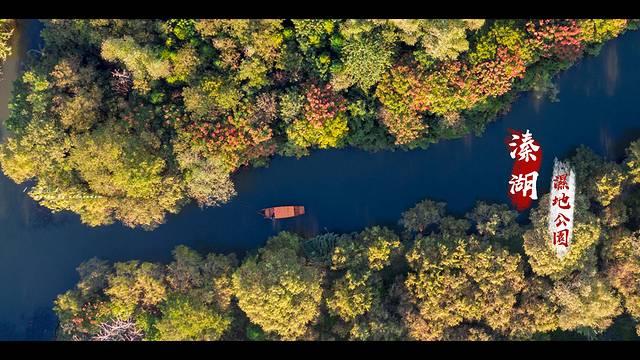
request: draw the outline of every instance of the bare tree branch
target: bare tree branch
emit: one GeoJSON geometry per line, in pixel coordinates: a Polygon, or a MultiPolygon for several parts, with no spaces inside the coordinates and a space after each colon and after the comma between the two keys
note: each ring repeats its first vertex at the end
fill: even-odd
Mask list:
{"type": "Polygon", "coordinates": [[[100,331],[90,339],[94,341],[140,341],[143,337],[142,331],[137,328],[135,323],[131,319],[127,320],[114,319],[110,321],[100,324],[100,331]]]}

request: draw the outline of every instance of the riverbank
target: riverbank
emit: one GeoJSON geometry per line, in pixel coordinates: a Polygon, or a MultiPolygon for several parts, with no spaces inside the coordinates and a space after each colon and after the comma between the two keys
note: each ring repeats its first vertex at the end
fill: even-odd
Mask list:
{"type": "Polygon", "coordinates": [[[10,98],[13,87],[13,82],[17,79],[19,66],[19,61],[21,57],[20,37],[20,27],[16,27],[13,32],[9,45],[12,49],[12,53],[7,58],[2,65],[2,71],[0,74],[0,141],[4,142],[7,136],[4,121],[9,116],[8,102],[10,98]]]}

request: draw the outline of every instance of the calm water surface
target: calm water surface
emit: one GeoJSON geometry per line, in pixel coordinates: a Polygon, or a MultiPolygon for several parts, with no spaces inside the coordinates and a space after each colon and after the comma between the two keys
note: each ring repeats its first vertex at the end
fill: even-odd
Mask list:
{"type": "MultiPolygon", "coordinates": [[[[558,77],[559,101],[554,103],[526,94],[516,101],[508,114],[489,125],[482,136],[442,142],[424,151],[369,153],[353,149],[318,151],[303,159],[274,158],[268,168],[242,169],[234,177],[239,195],[224,207],[203,209],[190,205],[151,233],[116,225],[94,228],[82,225],[76,215],[68,213],[54,214],[35,203],[22,191],[26,188],[0,175],[0,339],[52,339],[57,321],[50,308],[56,295],[75,285],[78,279],[75,269],[79,263],[94,256],[113,261],[137,259],[152,261],[169,261],[172,248],[181,243],[200,251],[237,252],[241,255],[264,244],[267,237],[281,230],[293,230],[309,235],[325,231],[355,231],[374,224],[395,225],[400,213],[420,200],[427,197],[447,202],[449,213],[460,215],[469,210],[477,200],[508,203],[506,188],[512,162],[502,142],[508,128],[529,129],[543,146],[544,156],[538,187],[540,194],[548,191],[554,156],[565,157],[581,143],[610,159],[618,159],[630,141],[640,136],[640,32],[631,32],[604,46],[599,56],[586,58],[558,77]],[[303,204],[308,211],[304,217],[273,223],[260,217],[256,212],[261,208],[281,204],[303,204]]],[[[27,48],[37,47],[39,24],[32,22],[22,29],[17,53],[11,60],[16,64],[27,48]]],[[[8,71],[0,86],[0,114],[3,121],[6,117],[9,82],[16,75],[8,71]]],[[[628,334],[626,322],[619,322],[617,328],[628,334]]]]}

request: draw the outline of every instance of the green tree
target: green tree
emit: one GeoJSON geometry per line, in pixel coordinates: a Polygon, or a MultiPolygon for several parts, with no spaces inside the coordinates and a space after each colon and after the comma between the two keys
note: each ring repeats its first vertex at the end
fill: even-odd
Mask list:
{"type": "Polygon", "coordinates": [[[305,53],[322,46],[323,42],[327,40],[329,34],[333,32],[335,28],[335,21],[327,19],[323,20],[319,19],[292,19],[295,29],[295,35],[301,50],[305,53]]]}
{"type": "Polygon", "coordinates": [[[173,289],[180,292],[184,292],[189,289],[201,287],[203,286],[204,280],[201,270],[203,263],[203,257],[195,251],[183,245],[178,245],[173,251],[174,261],[168,265],[167,270],[166,280],[169,285],[173,289]]]}
{"type": "Polygon", "coordinates": [[[588,148],[584,146],[580,146],[576,151],[576,154],[569,160],[575,169],[576,177],[576,182],[588,197],[598,202],[603,206],[607,206],[621,193],[623,184],[626,180],[626,175],[620,165],[612,162],[607,162],[588,148]]]}
{"type": "Polygon", "coordinates": [[[111,38],[107,39],[102,43],[101,54],[105,60],[113,62],[118,61],[122,62],[133,75],[134,88],[143,93],[147,93],[151,88],[150,81],[170,77],[171,75],[171,63],[161,58],[159,51],[149,46],[140,45],[132,36],[126,36],[122,38],[111,38]]]}
{"type": "Polygon", "coordinates": [[[479,200],[472,211],[466,214],[466,218],[474,222],[476,230],[480,236],[493,237],[507,239],[520,235],[520,228],[516,222],[517,212],[509,209],[508,205],[502,204],[488,204],[479,200]]]}
{"type": "Polygon", "coordinates": [[[170,83],[183,82],[187,82],[196,75],[198,68],[202,63],[196,48],[193,45],[189,44],[170,54],[169,58],[172,64],[172,75],[166,79],[170,83]]]}
{"type": "Polygon", "coordinates": [[[303,111],[305,102],[305,98],[303,94],[302,94],[294,88],[289,88],[284,92],[280,95],[279,108],[279,115],[285,122],[289,123],[300,117],[303,111]]]}
{"type": "Polygon", "coordinates": [[[446,331],[467,322],[482,322],[495,331],[508,331],[512,310],[517,301],[517,296],[525,284],[520,256],[486,243],[480,243],[475,236],[461,237],[445,233],[441,235],[419,236],[414,245],[406,255],[410,269],[405,281],[406,292],[401,308],[411,338],[422,340],[443,339],[446,331]]]}
{"type": "Polygon", "coordinates": [[[66,157],[71,145],[69,139],[60,128],[49,122],[35,120],[28,124],[22,133],[14,137],[9,137],[0,147],[0,161],[4,173],[16,183],[20,183],[38,177],[46,178],[47,175],[52,175],[67,163],[66,157]]]}
{"type": "Polygon", "coordinates": [[[206,341],[219,340],[228,328],[231,322],[230,318],[216,312],[195,299],[182,295],[177,295],[171,297],[159,307],[163,317],[155,323],[158,333],[157,340],[179,341],[190,340],[202,340],[206,341]]]}
{"type": "Polygon", "coordinates": [[[216,76],[214,77],[205,76],[201,78],[199,82],[183,89],[182,93],[184,100],[185,109],[193,114],[197,117],[206,117],[214,115],[218,115],[237,108],[244,94],[238,87],[238,83],[232,80],[216,76]]]}
{"type": "Polygon", "coordinates": [[[459,55],[469,49],[469,43],[467,39],[467,31],[473,31],[479,29],[484,24],[484,20],[456,19],[428,19],[424,20],[416,19],[403,19],[399,20],[388,20],[397,30],[400,39],[410,45],[419,44],[421,50],[428,56],[437,60],[450,60],[458,58],[459,55]]]}
{"type": "Polygon", "coordinates": [[[233,296],[232,275],[238,265],[235,255],[219,255],[211,253],[204,257],[184,245],[180,245],[173,250],[174,261],[167,266],[165,279],[173,293],[190,297],[195,301],[200,302],[210,308],[220,312],[226,312],[230,310],[233,296]]]}
{"type": "Polygon", "coordinates": [[[99,315],[99,305],[105,297],[103,292],[107,284],[108,278],[112,275],[113,267],[105,261],[96,258],[92,258],[81,264],[75,269],[79,272],[80,279],[75,288],[67,291],[56,298],[53,309],[60,321],[59,326],[58,339],[87,340],[90,336],[98,331],[97,323],[96,319],[99,315]]]}
{"type": "MultiPolygon", "coordinates": [[[[98,223],[90,222],[88,218],[82,218],[91,225],[101,225],[117,219],[130,226],[142,225],[148,228],[153,228],[162,223],[166,212],[176,212],[184,199],[179,177],[175,175],[167,175],[167,163],[152,148],[153,144],[145,143],[144,139],[123,133],[116,127],[107,126],[88,134],[83,134],[76,137],[69,156],[69,161],[87,187],[88,192],[99,197],[104,205],[103,211],[106,218],[98,223]],[[115,136],[118,132],[122,136],[115,136]]],[[[55,210],[71,208],[79,212],[67,197],[62,198],[43,198],[43,203],[55,210]]],[[[80,202],[80,206],[87,205],[86,202],[80,202]]]]}
{"type": "Polygon", "coordinates": [[[335,281],[332,286],[331,291],[326,301],[330,313],[335,314],[345,321],[350,321],[370,310],[374,300],[374,289],[368,282],[370,274],[366,273],[362,274],[357,274],[349,269],[344,276],[335,281]]]}
{"type": "Polygon", "coordinates": [[[14,29],[14,23],[12,19],[0,19],[0,75],[2,72],[2,64],[9,55],[10,57],[12,51],[10,42],[14,29]]]}
{"type": "Polygon", "coordinates": [[[626,164],[630,178],[633,183],[640,183],[640,140],[632,142],[626,150],[627,155],[626,164]]]}
{"type": "Polygon", "coordinates": [[[391,340],[400,338],[404,330],[401,320],[394,312],[395,306],[390,304],[394,301],[393,296],[386,297],[383,281],[391,264],[397,264],[403,249],[399,237],[391,229],[375,226],[364,230],[357,234],[340,236],[337,240],[332,259],[332,270],[338,272],[329,289],[326,302],[329,313],[338,317],[342,321],[334,327],[343,329],[337,332],[342,337],[358,340],[391,340]]]}
{"type": "Polygon", "coordinates": [[[230,75],[239,83],[244,83],[243,88],[249,92],[262,88],[270,83],[271,79],[268,75],[270,71],[280,64],[282,43],[284,39],[283,34],[282,20],[274,19],[259,19],[255,20],[243,19],[203,19],[196,22],[195,28],[205,41],[209,41],[219,53],[217,65],[230,75]]]}
{"type": "Polygon", "coordinates": [[[517,22],[513,20],[499,20],[494,22],[489,30],[481,35],[475,44],[475,48],[469,54],[469,59],[472,64],[477,64],[486,61],[495,60],[498,56],[498,48],[504,48],[522,58],[525,64],[530,64],[536,60],[534,49],[528,38],[526,31],[518,26],[517,22]]]}
{"type": "Polygon", "coordinates": [[[332,83],[337,90],[345,89],[355,84],[366,91],[382,79],[382,76],[392,64],[393,51],[388,44],[381,39],[376,37],[363,37],[355,39],[348,40],[341,50],[343,64],[339,72],[333,74],[332,83]]]}
{"type": "Polygon", "coordinates": [[[430,225],[439,224],[444,216],[446,203],[440,202],[436,202],[432,200],[423,200],[413,207],[403,213],[400,222],[401,225],[408,231],[416,233],[423,233],[430,225]]]}
{"type": "Polygon", "coordinates": [[[396,308],[395,299],[386,299],[387,294],[380,294],[383,299],[377,298],[381,301],[374,301],[369,310],[363,315],[355,319],[349,331],[349,339],[363,341],[397,341],[406,339],[406,330],[402,320],[395,310],[396,308]]]}
{"type": "Polygon", "coordinates": [[[142,263],[135,261],[130,261],[125,263],[114,263],[115,273],[108,277],[108,286],[104,291],[110,298],[109,313],[114,317],[125,319],[133,316],[140,307],[151,307],[158,306],[162,301],[166,300],[166,286],[162,279],[162,268],[156,264],[146,262],[142,263]]]}
{"type": "Polygon", "coordinates": [[[454,59],[458,57],[460,53],[467,51],[469,46],[466,35],[467,30],[479,28],[483,23],[482,21],[478,22],[448,19],[433,19],[425,24],[422,30],[424,34],[421,41],[421,44],[427,54],[436,59],[454,59]]]}
{"type": "Polygon", "coordinates": [[[106,286],[108,282],[108,276],[111,274],[112,268],[105,260],[101,260],[95,257],[84,262],[78,266],[77,271],[80,276],[80,280],[77,284],[77,288],[81,293],[83,297],[88,298],[99,294],[106,286]]]}
{"type": "Polygon", "coordinates": [[[581,29],[581,34],[584,40],[591,43],[601,43],[618,36],[628,27],[628,19],[580,19],[578,22],[581,29]]]}
{"type": "Polygon", "coordinates": [[[385,227],[374,226],[366,229],[352,237],[347,235],[339,237],[332,257],[332,268],[335,270],[348,269],[355,269],[363,271],[379,271],[390,264],[394,256],[398,254],[402,248],[399,237],[391,230],[385,227]]]}
{"type": "Polygon", "coordinates": [[[179,165],[182,170],[185,187],[189,196],[197,201],[200,206],[213,206],[225,203],[231,199],[236,193],[234,185],[230,177],[230,172],[233,168],[232,164],[227,163],[221,154],[209,154],[193,147],[190,137],[187,133],[180,133],[173,143],[173,150],[179,165]]]}
{"type": "Polygon", "coordinates": [[[290,127],[287,128],[287,136],[290,142],[297,147],[304,149],[311,147],[317,147],[322,149],[340,147],[344,144],[348,130],[348,122],[344,113],[339,115],[324,122],[318,125],[305,120],[295,120],[290,127]]]}
{"type": "Polygon", "coordinates": [[[596,194],[596,200],[604,206],[608,206],[612,201],[622,193],[623,184],[626,180],[626,177],[621,168],[618,164],[608,163],[603,166],[595,180],[596,194]]]}
{"type": "Polygon", "coordinates": [[[233,276],[233,286],[235,294],[238,299],[238,304],[252,322],[260,326],[267,332],[275,333],[284,339],[291,340],[302,337],[310,324],[318,318],[322,291],[323,274],[319,269],[306,265],[304,258],[300,256],[300,239],[295,235],[283,231],[277,236],[270,238],[264,248],[260,249],[258,255],[247,258],[233,276]]]}

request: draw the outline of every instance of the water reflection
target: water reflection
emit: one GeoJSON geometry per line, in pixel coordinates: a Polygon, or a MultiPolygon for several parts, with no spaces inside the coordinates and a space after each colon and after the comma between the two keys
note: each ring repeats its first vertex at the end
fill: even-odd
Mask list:
{"type": "Polygon", "coordinates": [[[604,150],[604,154],[603,155],[606,159],[610,160],[611,159],[611,155],[612,139],[610,133],[609,135],[608,127],[604,124],[602,125],[600,129],[600,141],[601,145],[604,150]]]}
{"type": "Polygon", "coordinates": [[[634,128],[630,128],[621,135],[616,138],[613,142],[611,146],[611,155],[610,159],[618,162],[623,160],[626,155],[625,151],[629,146],[631,142],[640,139],[640,119],[639,122],[639,126],[634,128]]]}
{"type": "Polygon", "coordinates": [[[27,338],[35,340],[48,340],[54,338],[55,334],[54,333],[58,321],[55,315],[51,313],[50,309],[45,307],[41,307],[35,310],[32,317],[25,322],[27,323],[26,332],[27,338]]]}
{"type": "Polygon", "coordinates": [[[608,96],[613,96],[615,92],[619,74],[618,52],[616,43],[612,43],[611,46],[607,47],[605,59],[606,79],[606,84],[605,88],[608,96]]]}
{"type": "Polygon", "coordinates": [[[464,148],[468,151],[466,152],[471,152],[473,148],[473,137],[475,137],[471,134],[467,134],[469,135],[464,136],[463,140],[464,148]]]}

